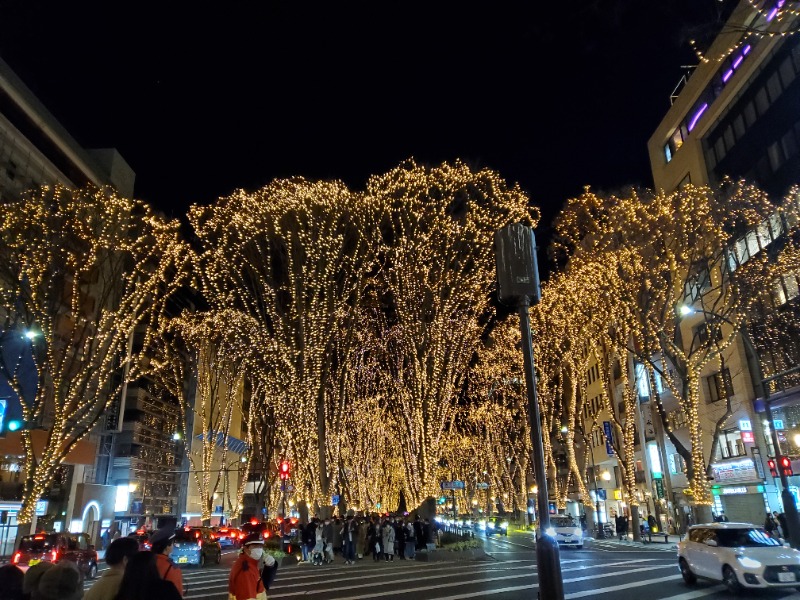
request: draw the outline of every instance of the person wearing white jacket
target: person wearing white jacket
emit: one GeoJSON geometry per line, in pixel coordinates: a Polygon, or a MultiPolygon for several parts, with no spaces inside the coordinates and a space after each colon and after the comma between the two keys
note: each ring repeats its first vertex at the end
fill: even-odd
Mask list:
{"type": "Polygon", "coordinates": [[[386,562],[393,561],[394,555],[394,550],[395,534],[394,527],[387,521],[385,521],[382,530],[382,545],[386,562]]]}

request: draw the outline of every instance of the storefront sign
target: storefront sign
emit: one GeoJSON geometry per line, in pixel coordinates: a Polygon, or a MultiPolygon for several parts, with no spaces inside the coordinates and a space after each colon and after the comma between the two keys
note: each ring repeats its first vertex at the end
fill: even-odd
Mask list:
{"type": "Polygon", "coordinates": [[[751,431],[742,431],[741,434],[741,438],[743,443],[755,443],[754,437],[754,433],[751,431]]]}
{"type": "Polygon", "coordinates": [[[665,494],[664,493],[664,487],[663,480],[661,479],[654,479],[653,482],[655,486],[656,490],[657,496],[658,499],[664,498],[665,494]]]}
{"type": "Polygon", "coordinates": [[[714,463],[711,465],[715,481],[719,483],[729,483],[751,481],[758,480],[758,475],[753,460],[749,458],[723,463],[714,463]]]}
{"type": "Polygon", "coordinates": [[[783,419],[773,419],[774,426],[776,430],[784,430],[785,428],[783,419]]]}
{"type": "Polygon", "coordinates": [[[35,508],[35,512],[36,516],[44,516],[47,514],[48,504],[48,500],[40,500],[36,502],[35,508]]]}
{"type": "Polygon", "coordinates": [[[750,420],[744,419],[743,420],[739,420],[739,427],[740,431],[752,431],[752,426],[750,420]]]}
{"type": "Polygon", "coordinates": [[[763,494],[765,489],[763,485],[751,486],[721,486],[717,485],[712,487],[711,491],[713,496],[730,495],[759,494],[763,494]]]}
{"type": "Polygon", "coordinates": [[[613,492],[614,501],[615,500],[622,500],[622,494],[621,489],[615,489],[613,492]]]}
{"type": "Polygon", "coordinates": [[[614,455],[614,451],[612,445],[613,441],[612,430],[610,421],[604,421],[603,425],[605,437],[607,454],[610,456],[614,455]]]}

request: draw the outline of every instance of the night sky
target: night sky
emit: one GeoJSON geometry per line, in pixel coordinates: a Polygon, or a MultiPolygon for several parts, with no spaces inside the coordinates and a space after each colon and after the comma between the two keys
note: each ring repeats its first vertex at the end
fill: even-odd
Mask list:
{"type": "Polygon", "coordinates": [[[696,63],[687,41],[714,30],[719,13],[730,0],[607,0],[541,3],[532,1],[444,2],[351,2],[255,1],[197,2],[0,0],[0,54],[84,147],[117,147],[136,173],[136,196],[177,217],[192,203],[205,204],[238,188],[255,189],[275,178],[301,175],[311,179],[341,179],[354,189],[362,189],[369,174],[385,172],[409,156],[427,164],[460,158],[475,167],[490,167],[521,186],[544,211],[542,233],[565,200],[587,185],[610,191],[629,184],[652,185],[645,143],[669,107],[669,95],[683,73],[681,65],[696,63]]]}

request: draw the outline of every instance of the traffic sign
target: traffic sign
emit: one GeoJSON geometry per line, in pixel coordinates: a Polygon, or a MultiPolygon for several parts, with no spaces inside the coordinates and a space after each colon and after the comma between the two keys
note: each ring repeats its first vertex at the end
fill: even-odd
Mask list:
{"type": "Polygon", "coordinates": [[[464,481],[456,480],[452,481],[446,481],[441,483],[441,490],[462,490],[466,487],[464,481]]]}
{"type": "Polygon", "coordinates": [[[332,505],[338,505],[339,503],[340,497],[338,494],[332,496],[332,505]]]}

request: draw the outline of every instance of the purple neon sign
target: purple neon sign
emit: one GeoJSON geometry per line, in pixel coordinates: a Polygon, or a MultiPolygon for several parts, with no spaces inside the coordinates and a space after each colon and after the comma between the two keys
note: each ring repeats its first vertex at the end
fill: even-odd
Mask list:
{"type": "Polygon", "coordinates": [[[704,113],[709,107],[708,103],[704,103],[698,110],[695,114],[691,120],[688,125],[688,131],[692,131],[695,126],[697,122],[704,113]]]}

